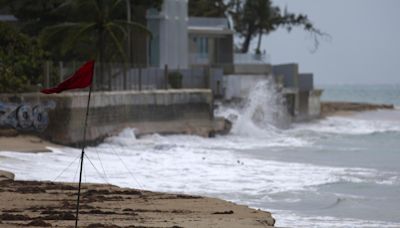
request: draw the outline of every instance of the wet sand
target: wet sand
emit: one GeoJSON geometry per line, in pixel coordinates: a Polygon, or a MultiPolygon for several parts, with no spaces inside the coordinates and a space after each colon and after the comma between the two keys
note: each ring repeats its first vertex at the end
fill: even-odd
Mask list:
{"type": "MultiPolygon", "coordinates": [[[[176,194],[169,194],[131,189],[101,184],[83,184],[79,220],[79,227],[205,227],[227,227],[231,228],[248,227],[271,227],[275,223],[270,213],[253,209],[218,199],[196,196],[176,194]]],[[[0,171],[0,227],[49,227],[53,226],[64,227],[73,227],[75,220],[75,215],[77,184],[30,181],[15,181],[8,178],[0,171]]]]}
{"type": "MultiPolygon", "coordinates": [[[[28,135],[17,135],[15,136],[0,136],[0,152],[3,151],[27,152],[33,153],[48,152],[52,152],[46,147],[59,147],[59,145],[54,144],[44,140],[36,136],[28,135]]],[[[1,152],[0,155],[1,157],[1,152]]]]}

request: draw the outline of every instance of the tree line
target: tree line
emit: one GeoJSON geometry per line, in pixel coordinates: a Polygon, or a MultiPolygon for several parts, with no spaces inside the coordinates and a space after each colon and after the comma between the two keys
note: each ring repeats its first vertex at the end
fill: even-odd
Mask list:
{"type": "Polygon", "coordinates": [[[0,22],[0,29],[10,32],[0,33],[0,75],[9,75],[0,79],[0,92],[12,92],[25,91],[33,85],[41,81],[44,58],[59,61],[84,61],[88,59],[97,59],[100,66],[99,75],[99,85],[104,84],[104,62],[117,61],[127,63],[127,40],[133,31],[151,36],[146,27],[145,14],[147,9],[152,8],[161,9],[162,0],[32,0],[0,0],[0,10],[8,11],[19,20],[13,25],[0,22]],[[19,67],[19,62],[14,59],[27,59],[30,52],[29,64],[24,64],[25,68],[19,67]],[[131,20],[127,20],[128,15],[132,16],[131,20]],[[22,69],[17,72],[17,68],[22,69]]]}
{"type": "Polygon", "coordinates": [[[249,52],[250,44],[257,37],[257,44],[255,52],[260,54],[261,43],[263,36],[271,33],[280,28],[285,28],[290,32],[293,27],[299,27],[310,33],[314,39],[314,45],[315,49],[318,48],[319,42],[319,38],[328,35],[316,27],[306,14],[289,12],[287,8],[281,9],[280,7],[273,4],[272,0],[189,0],[189,16],[206,17],[224,17],[230,20],[230,26],[242,40],[237,49],[238,52],[246,53],[249,52]]]}
{"type": "MultiPolygon", "coordinates": [[[[113,61],[127,62],[131,51],[127,39],[140,34],[151,38],[151,34],[146,27],[146,10],[152,8],[161,9],[163,0],[0,0],[0,10],[7,11],[17,18],[18,22],[12,25],[4,22],[0,23],[0,73],[0,92],[12,92],[24,90],[29,90],[27,85],[34,85],[40,82],[42,65],[44,59],[63,61],[95,59],[100,63],[113,61]]],[[[230,26],[242,40],[237,50],[244,53],[249,52],[249,48],[252,41],[257,37],[257,45],[256,52],[260,53],[262,37],[284,26],[289,31],[296,25],[313,34],[316,46],[318,45],[318,37],[325,35],[308,19],[307,15],[291,13],[274,5],[271,0],[189,0],[188,4],[189,16],[208,17],[224,17],[229,19],[230,26]]],[[[103,71],[104,65],[100,64],[100,82],[104,81],[103,71]]]]}

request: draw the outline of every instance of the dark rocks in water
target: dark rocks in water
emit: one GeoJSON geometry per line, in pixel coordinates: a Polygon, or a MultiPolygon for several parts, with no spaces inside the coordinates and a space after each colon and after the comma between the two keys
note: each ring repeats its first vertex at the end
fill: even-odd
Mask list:
{"type": "Polygon", "coordinates": [[[373,104],[367,103],[347,102],[321,102],[321,115],[324,116],[330,115],[340,111],[351,112],[370,111],[382,109],[394,109],[394,105],[392,104],[373,104]]]}
{"type": "Polygon", "coordinates": [[[216,135],[216,134],[223,135],[229,134],[230,131],[232,127],[232,122],[229,120],[225,118],[220,117],[216,117],[213,122],[213,130],[209,135],[209,137],[212,137],[216,135]]]}

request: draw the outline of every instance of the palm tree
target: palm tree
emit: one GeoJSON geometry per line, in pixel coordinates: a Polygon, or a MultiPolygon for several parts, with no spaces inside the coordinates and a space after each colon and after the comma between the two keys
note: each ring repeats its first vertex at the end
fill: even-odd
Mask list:
{"type": "Polygon", "coordinates": [[[63,56],[71,55],[86,58],[96,58],[100,64],[99,80],[100,88],[104,85],[104,62],[119,59],[126,63],[127,57],[127,51],[124,47],[124,41],[128,36],[128,31],[131,27],[150,35],[149,31],[144,25],[126,20],[126,1],[120,0],[68,0],[53,11],[57,14],[66,14],[69,19],[65,22],[45,28],[41,34],[41,40],[45,46],[57,51],[63,56]]]}

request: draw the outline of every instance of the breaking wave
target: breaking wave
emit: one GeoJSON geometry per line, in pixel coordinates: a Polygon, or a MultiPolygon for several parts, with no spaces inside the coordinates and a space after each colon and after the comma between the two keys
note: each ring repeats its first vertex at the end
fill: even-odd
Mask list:
{"type": "MultiPolygon", "coordinates": [[[[341,163],[337,165],[325,160],[324,153],[337,153],[340,159],[346,158],[343,154],[351,156],[365,156],[365,154],[352,154],[351,147],[360,146],[353,140],[344,145],[334,144],[342,141],[333,141],[333,147],[328,151],[321,141],[328,136],[342,135],[350,140],[355,137],[364,139],[366,135],[394,132],[400,132],[400,125],[397,118],[373,118],[367,115],[359,116],[333,117],[302,124],[291,124],[283,100],[272,81],[260,81],[240,104],[232,105],[220,105],[216,112],[216,116],[223,116],[233,122],[232,134],[211,138],[183,135],[163,136],[155,134],[137,139],[134,129],[126,129],[116,136],[108,138],[100,146],[87,148],[86,152],[91,162],[86,162],[84,177],[85,182],[105,182],[125,187],[141,188],[156,191],[179,192],[219,197],[255,207],[274,211],[278,226],[301,227],[400,227],[398,221],[388,216],[387,222],[338,216],[325,216],[321,211],[348,208],[352,209],[353,202],[378,201],[374,195],[356,197],[347,195],[341,195],[334,192],[345,189],[359,195],[364,186],[369,192],[373,187],[397,193],[400,182],[400,173],[377,168],[358,167],[349,163],[341,163]],[[317,209],[320,216],[314,216],[300,213],[305,208],[317,209]],[[342,148],[346,153],[341,153],[342,148]],[[91,163],[97,168],[91,167],[91,163]]],[[[80,150],[72,148],[51,148],[53,153],[34,154],[7,152],[1,152],[0,168],[14,172],[17,179],[38,180],[77,181],[78,162],[74,163],[80,157],[80,150]],[[56,177],[64,169],[63,175],[56,177]]],[[[373,204],[372,209],[360,207],[360,211],[371,210],[370,215],[376,212],[373,204]]],[[[400,111],[395,109],[394,113],[398,115],[400,111]]],[[[379,156],[385,156],[384,151],[379,156]]],[[[395,204],[394,209],[399,209],[395,204]]]]}
{"type": "Polygon", "coordinates": [[[259,81],[243,100],[239,103],[227,105],[220,105],[215,114],[229,119],[233,123],[232,134],[251,136],[259,136],[263,137],[267,134],[271,134],[278,133],[281,129],[289,127],[290,123],[290,117],[287,112],[282,95],[278,92],[275,84],[272,79],[259,81]]]}

